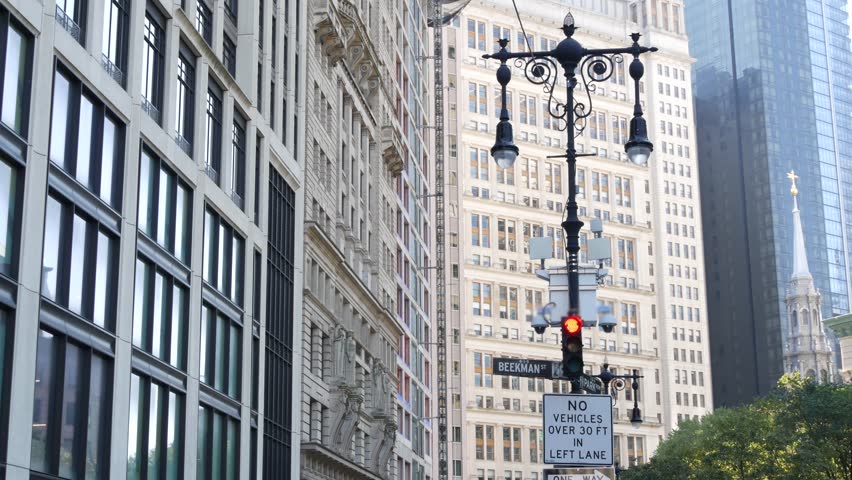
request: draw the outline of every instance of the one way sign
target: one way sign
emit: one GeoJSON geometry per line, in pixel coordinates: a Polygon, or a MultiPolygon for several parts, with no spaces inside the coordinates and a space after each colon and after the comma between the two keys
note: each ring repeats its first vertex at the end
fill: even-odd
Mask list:
{"type": "Polygon", "coordinates": [[[603,468],[568,468],[544,469],[544,480],[613,480],[616,478],[614,468],[609,467],[603,468]]]}

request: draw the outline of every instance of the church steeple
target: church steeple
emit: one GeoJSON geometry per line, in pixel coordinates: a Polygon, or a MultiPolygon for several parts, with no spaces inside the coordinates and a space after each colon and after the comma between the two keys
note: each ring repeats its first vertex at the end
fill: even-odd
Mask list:
{"type": "Polygon", "coordinates": [[[791,193],[793,196],[793,219],[794,237],[793,268],[792,279],[803,278],[812,278],[809,271],[804,241],[803,229],[797,200],[798,192],[796,181],[799,178],[795,171],[791,171],[786,175],[792,182],[791,193]]]}
{"type": "Polygon", "coordinates": [[[821,382],[831,381],[833,373],[831,350],[823,330],[821,310],[821,295],[814,285],[814,281],[808,267],[802,224],[797,200],[798,192],[796,181],[799,177],[792,171],[786,175],[792,182],[791,193],[793,197],[793,268],[785,299],[787,307],[787,324],[784,360],[786,373],[798,372],[804,376],[811,376],[821,382]]]}

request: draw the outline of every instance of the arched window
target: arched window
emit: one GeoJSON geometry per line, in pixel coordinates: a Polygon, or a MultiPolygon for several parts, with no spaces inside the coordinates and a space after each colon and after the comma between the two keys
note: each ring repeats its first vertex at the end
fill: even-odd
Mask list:
{"type": "Polygon", "coordinates": [[[791,313],[791,322],[793,329],[794,332],[796,332],[798,328],[798,317],[797,313],[794,309],[791,313]]]}

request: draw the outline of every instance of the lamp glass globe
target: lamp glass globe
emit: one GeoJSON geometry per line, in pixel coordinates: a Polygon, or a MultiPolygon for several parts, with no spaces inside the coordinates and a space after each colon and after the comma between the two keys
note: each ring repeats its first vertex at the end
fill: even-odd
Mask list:
{"type": "Polygon", "coordinates": [[[645,165],[647,162],[651,153],[651,149],[649,147],[639,144],[641,145],[635,145],[629,148],[626,153],[631,162],[637,165],[645,165]]]}
{"type": "Polygon", "coordinates": [[[510,149],[502,149],[494,152],[494,158],[496,162],[499,167],[505,169],[513,167],[514,164],[517,157],[517,153],[510,149]]]}

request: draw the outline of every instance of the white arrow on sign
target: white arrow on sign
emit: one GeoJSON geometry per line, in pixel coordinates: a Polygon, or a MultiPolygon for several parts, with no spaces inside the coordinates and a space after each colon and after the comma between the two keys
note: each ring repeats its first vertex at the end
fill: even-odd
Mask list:
{"type": "Polygon", "coordinates": [[[546,480],[612,480],[607,474],[603,473],[594,468],[593,473],[567,474],[549,474],[546,478],[546,480]]]}

